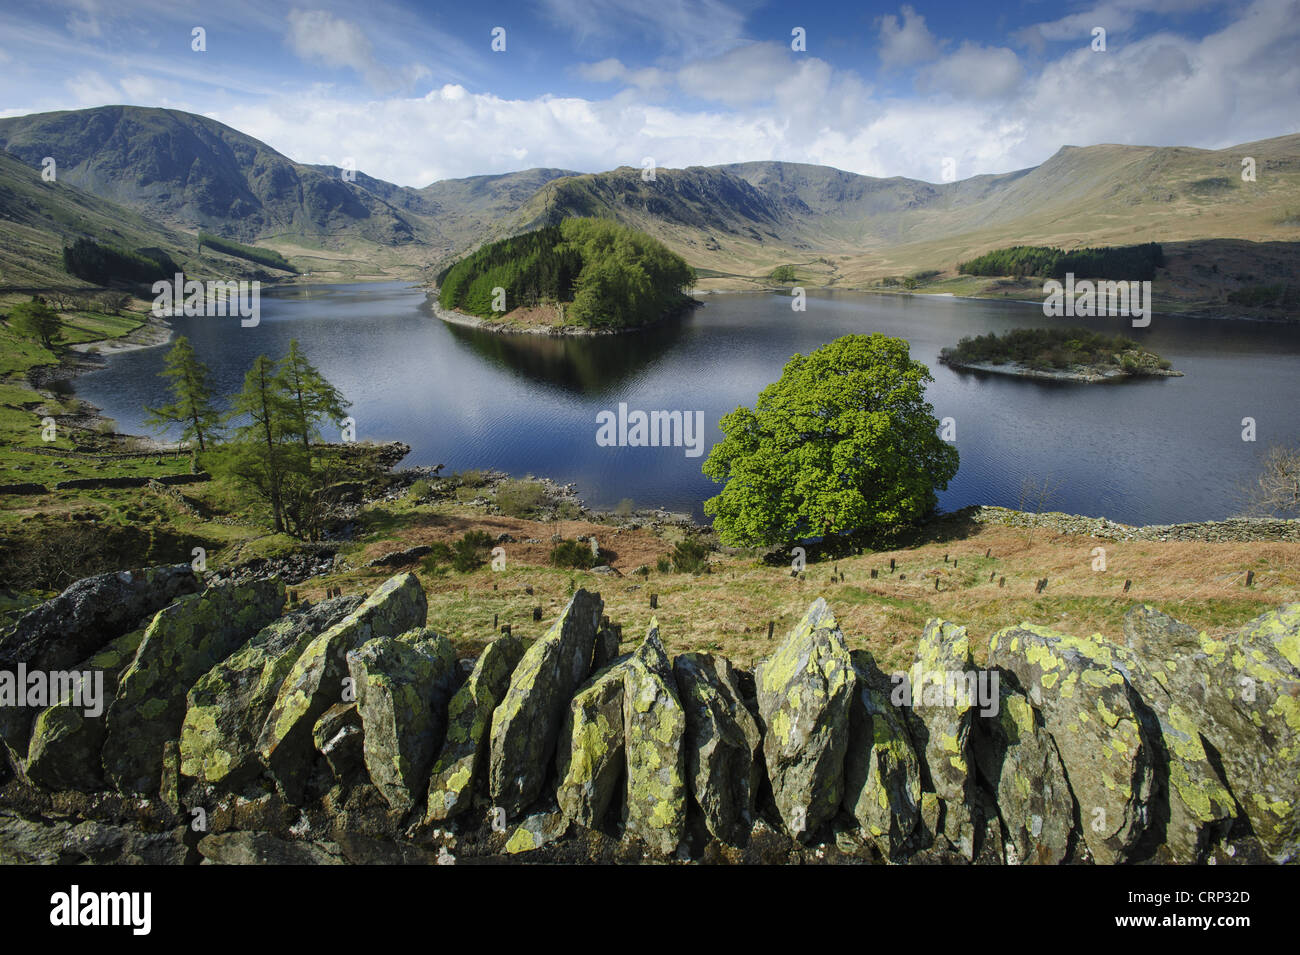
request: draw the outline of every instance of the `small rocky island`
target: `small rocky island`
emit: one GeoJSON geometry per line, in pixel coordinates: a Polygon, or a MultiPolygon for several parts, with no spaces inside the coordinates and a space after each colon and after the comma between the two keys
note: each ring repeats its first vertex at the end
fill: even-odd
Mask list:
{"type": "Polygon", "coordinates": [[[608,220],[575,218],[486,245],[445,269],[438,277],[438,292],[431,309],[441,320],[498,332],[561,335],[601,335],[636,329],[669,318],[701,303],[684,293],[694,282],[694,271],[682,258],[651,237],[608,220]]]}
{"type": "Polygon", "coordinates": [[[1183,373],[1172,369],[1170,361],[1140,347],[1137,342],[1124,336],[1109,336],[1079,328],[1055,328],[1051,329],[1014,329],[1000,336],[994,333],[961,339],[956,346],[942,349],[940,362],[959,370],[981,371],[1030,378],[1084,382],[1096,382],[1146,377],[1181,377],[1183,373]]]}

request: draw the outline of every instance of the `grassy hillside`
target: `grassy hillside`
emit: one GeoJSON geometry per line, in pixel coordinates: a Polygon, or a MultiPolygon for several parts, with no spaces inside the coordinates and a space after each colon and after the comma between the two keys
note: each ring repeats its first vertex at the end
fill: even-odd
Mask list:
{"type": "MultiPolygon", "coordinates": [[[[0,288],[86,288],[89,284],[65,272],[61,250],[81,236],[89,236],[100,242],[128,249],[160,248],[185,269],[200,275],[215,274],[223,268],[217,260],[196,255],[193,237],[159,225],[140,214],[63,182],[44,182],[40,172],[0,152],[0,288]]],[[[235,278],[245,273],[236,269],[235,278]]]]}

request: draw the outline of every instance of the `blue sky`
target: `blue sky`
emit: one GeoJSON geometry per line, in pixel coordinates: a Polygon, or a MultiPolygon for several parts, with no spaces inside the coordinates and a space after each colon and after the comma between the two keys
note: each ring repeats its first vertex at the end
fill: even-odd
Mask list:
{"type": "Polygon", "coordinates": [[[1061,146],[1106,142],[1217,147],[1300,131],[1300,0],[1138,0],[780,4],[743,0],[539,0],[525,3],[452,3],[237,0],[214,5],[171,0],[8,0],[0,16],[0,115],[121,103],[182,108],[227,122],[300,161],[340,163],[349,158],[368,174],[415,187],[442,178],[547,166],[593,171],[654,159],[661,167],[768,159],[823,163],[866,174],[940,180],[945,159],[953,160],[958,178],[1041,163],[1061,146]],[[806,51],[791,50],[793,28],[806,31],[806,51]],[[206,51],[192,50],[193,28],[205,30],[206,51]],[[495,27],[505,29],[505,52],[491,49],[495,27]],[[1097,27],[1105,29],[1106,50],[1093,50],[1097,27]]]}

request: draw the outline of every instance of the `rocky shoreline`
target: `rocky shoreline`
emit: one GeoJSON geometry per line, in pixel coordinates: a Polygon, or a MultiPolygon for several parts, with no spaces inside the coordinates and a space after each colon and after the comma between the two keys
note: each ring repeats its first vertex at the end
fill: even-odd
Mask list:
{"type": "Polygon", "coordinates": [[[545,634],[528,645],[501,634],[475,659],[458,659],[450,640],[426,627],[427,597],[414,574],[397,574],[371,592],[292,606],[279,580],[203,582],[181,565],[90,577],[28,613],[0,638],[0,690],[18,673],[58,669],[101,674],[107,694],[99,713],[76,706],[78,696],[0,707],[0,863],[304,864],[504,862],[747,862],[952,864],[1285,863],[1300,855],[1300,730],[1293,709],[1300,687],[1300,603],[1275,608],[1224,637],[1209,637],[1148,606],[1135,605],[1113,638],[1079,638],[1025,622],[991,635],[985,668],[976,668],[966,628],[935,618],[923,628],[909,674],[886,674],[867,651],[851,651],[830,607],[820,598],[752,672],[709,653],[668,654],[657,621],[627,642],[598,595],[579,588],[545,634]]]}
{"type": "Polygon", "coordinates": [[[614,328],[600,328],[578,325],[527,325],[511,324],[506,321],[493,321],[442,307],[437,299],[437,289],[428,291],[428,303],[433,314],[444,322],[499,334],[536,335],[554,337],[598,337],[616,335],[643,330],[678,317],[693,308],[703,307],[704,303],[693,298],[681,308],[665,315],[657,321],[643,325],[614,328]]]}
{"type": "Polygon", "coordinates": [[[1069,382],[1094,383],[1141,379],[1155,377],[1184,377],[1184,372],[1156,368],[1145,369],[1140,372],[1130,372],[1116,366],[1105,365],[1077,366],[1067,369],[1034,369],[1020,363],[1010,362],[999,364],[988,362],[965,362],[942,356],[940,362],[956,370],[980,372],[1033,379],[1069,382]]]}

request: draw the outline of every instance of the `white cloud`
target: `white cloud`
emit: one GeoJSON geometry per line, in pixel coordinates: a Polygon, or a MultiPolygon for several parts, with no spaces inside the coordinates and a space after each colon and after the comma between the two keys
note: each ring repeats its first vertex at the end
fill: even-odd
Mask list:
{"type": "Polygon", "coordinates": [[[963,99],[988,99],[1001,98],[1015,91],[1024,76],[1024,71],[1015,52],[1007,48],[991,48],[964,42],[955,52],[922,69],[917,82],[921,89],[944,92],[963,99]]]}
{"type": "Polygon", "coordinates": [[[925,23],[925,19],[910,6],[905,5],[901,8],[902,22],[892,14],[881,17],[879,35],[880,47],[879,54],[882,65],[888,68],[903,67],[935,58],[939,52],[939,44],[925,23]]]}
{"type": "Polygon", "coordinates": [[[422,64],[412,64],[396,69],[390,68],[377,56],[367,35],[358,24],[323,10],[303,10],[295,8],[288,13],[287,43],[294,53],[306,62],[322,64],[329,67],[352,69],[376,90],[408,88],[416,82],[432,77],[432,71],[422,64]]]}
{"type": "Polygon", "coordinates": [[[735,49],[717,57],[691,63],[676,73],[676,82],[681,90],[691,96],[733,106],[739,106],[771,100],[776,94],[778,86],[787,81],[796,67],[788,50],[774,43],[756,43],[735,49]]]}
{"type": "Polygon", "coordinates": [[[288,14],[288,41],[294,52],[303,59],[334,67],[349,67],[362,74],[366,74],[377,68],[371,44],[359,26],[322,10],[307,11],[295,9],[288,14]]]}
{"type": "MultiPolygon", "coordinates": [[[[891,63],[915,65],[918,94],[883,96],[861,75],[809,54],[792,54],[782,42],[735,44],[690,58],[647,60],[645,67],[610,58],[572,68],[588,82],[613,84],[609,97],[500,95],[469,77],[456,82],[442,74],[428,95],[397,95],[376,87],[364,98],[345,86],[287,86],[256,70],[218,77],[201,59],[122,54],[73,41],[56,19],[53,31],[20,25],[7,35],[14,60],[34,49],[33,64],[76,62],[80,72],[44,83],[27,77],[28,61],[0,72],[0,102],[28,102],[5,113],[121,102],[167,104],[202,112],[267,142],[292,158],[309,163],[353,157],[366,174],[418,187],[437,179],[548,165],[593,171],[640,163],[647,154],[666,167],[766,159],[821,163],[865,174],[940,179],[942,158],[955,157],[960,178],[1039,164],[1064,144],[1120,143],[1220,147],[1298,130],[1294,104],[1300,101],[1300,0],[1256,0],[1218,32],[1198,39],[1171,30],[1110,44],[1107,54],[1093,53],[1083,39],[1044,63],[998,48],[969,43],[944,47],[909,6],[881,26],[891,36],[891,63]],[[972,108],[972,97],[997,105],[972,108]]],[[[304,57],[364,72],[373,61],[393,62],[387,47],[372,50],[359,27],[328,13],[316,35],[299,37],[304,57]]],[[[664,0],[668,23],[690,5],[664,0]]]]}
{"type": "Polygon", "coordinates": [[[574,71],[581,77],[592,82],[603,83],[616,82],[644,91],[661,91],[671,80],[670,74],[663,70],[656,68],[630,69],[617,59],[609,58],[595,63],[579,64],[574,71]]]}
{"type": "MultiPolygon", "coordinates": [[[[1010,51],[967,45],[921,70],[920,80],[954,95],[878,98],[862,78],[813,57],[791,57],[775,44],[760,44],[689,65],[660,77],[720,106],[698,108],[647,99],[629,90],[604,100],[549,96],[510,99],[447,84],[424,97],[348,102],[320,90],[305,99],[238,107],[218,117],[296,158],[330,154],[354,155],[366,173],[417,187],[433,180],[542,165],[593,171],[638,164],[648,154],[665,167],[765,159],[821,163],[875,176],[903,175],[938,181],[944,156],[957,158],[959,177],[1006,171],[1040,163],[1063,145],[1105,142],[1220,147],[1297,130],[1293,105],[1300,100],[1300,66],[1293,57],[1300,35],[1296,5],[1260,0],[1228,28],[1199,40],[1164,32],[1101,54],[1077,48],[1030,75],[1010,51]],[[996,110],[973,110],[962,96],[1004,96],[996,110]]],[[[625,83],[631,71],[616,61],[588,67],[589,77],[625,83]]]]}
{"type": "Polygon", "coordinates": [[[120,103],[123,99],[117,86],[96,71],[83,71],[68,79],[64,85],[71,95],[78,107],[88,107],[120,103]]]}

